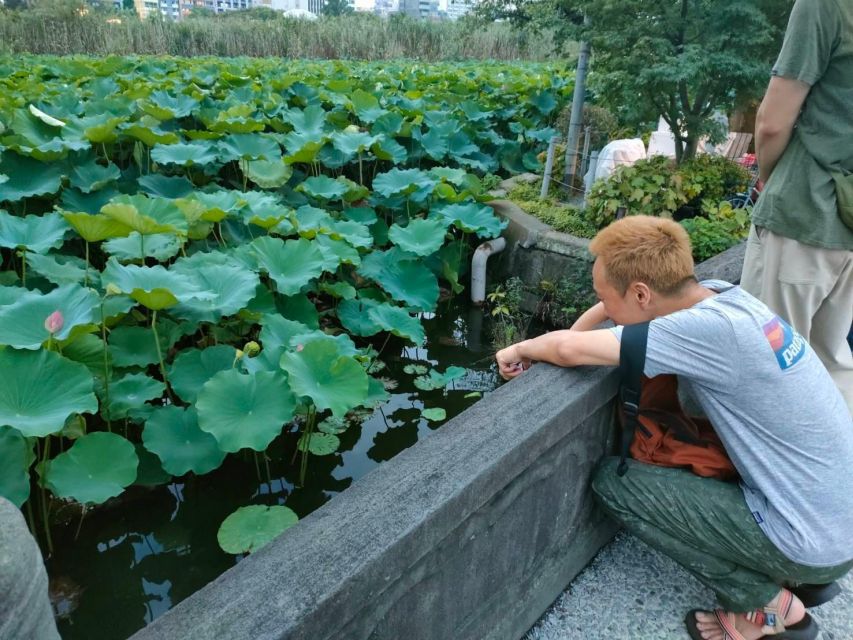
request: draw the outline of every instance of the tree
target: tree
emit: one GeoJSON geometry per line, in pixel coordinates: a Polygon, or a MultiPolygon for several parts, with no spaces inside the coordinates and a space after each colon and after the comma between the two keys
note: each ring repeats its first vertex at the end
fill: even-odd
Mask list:
{"type": "Polygon", "coordinates": [[[503,0],[487,0],[495,13],[502,11],[502,17],[535,24],[558,18],[562,37],[590,41],[593,53],[590,87],[600,101],[617,114],[623,124],[634,124],[663,117],[676,138],[676,158],[680,162],[693,156],[702,137],[720,132],[713,116],[715,111],[730,109],[736,100],[760,96],[766,85],[772,63],[778,50],[793,0],[523,0],[509,4],[503,0]]]}
{"type": "Polygon", "coordinates": [[[322,9],[322,14],[326,16],[336,16],[347,15],[353,13],[354,9],[351,4],[349,4],[348,0],[325,0],[322,9]]]}

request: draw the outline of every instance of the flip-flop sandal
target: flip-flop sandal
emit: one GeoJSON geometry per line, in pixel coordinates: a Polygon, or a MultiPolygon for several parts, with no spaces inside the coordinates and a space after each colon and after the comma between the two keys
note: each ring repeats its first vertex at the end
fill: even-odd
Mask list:
{"type": "Polygon", "coordinates": [[[796,587],[789,587],[790,591],[801,600],[806,608],[810,608],[818,606],[830,601],[840,593],[841,589],[837,582],[831,582],[826,584],[802,584],[796,587]]]}
{"type": "MultiPolygon", "coordinates": [[[[704,640],[697,623],[696,613],[700,612],[714,615],[720,628],[724,633],[723,640],[744,640],[744,636],[735,628],[734,615],[719,609],[712,612],[695,609],[688,612],[685,618],[685,625],[692,640],[704,640]]],[[[807,612],[802,620],[787,627],[782,626],[782,631],[762,636],[765,640],[815,640],[819,631],[818,625],[807,612]]],[[[754,613],[760,613],[766,617],[767,611],[760,610],[754,613]]]]}

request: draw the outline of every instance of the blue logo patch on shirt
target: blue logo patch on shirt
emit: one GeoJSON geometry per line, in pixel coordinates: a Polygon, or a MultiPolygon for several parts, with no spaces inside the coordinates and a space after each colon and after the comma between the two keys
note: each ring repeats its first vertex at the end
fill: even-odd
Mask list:
{"type": "Polygon", "coordinates": [[[797,333],[785,322],[777,316],[763,326],[764,334],[773,350],[781,369],[785,370],[791,367],[799,361],[805,353],[807,344],[803,337],[797,333]]]}
{"type": "Polygon", "coordinates": [[[759,524],[763,523],[763,519],[761,515],[758,511],[754,511],[753,510],[752,515],[755,520],[757,524],[759,524]]]}

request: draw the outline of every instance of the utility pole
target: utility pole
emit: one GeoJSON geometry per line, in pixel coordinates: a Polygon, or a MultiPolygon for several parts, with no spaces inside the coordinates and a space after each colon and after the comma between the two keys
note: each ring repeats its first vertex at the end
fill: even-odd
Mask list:
{"type": "Polygon", "coordinates": [[[576,173],[577,161],[577,150],[582,125],[586,78],[591,48],[588,40],[580,43],[580,51],[577,66],[571,114],[565,154],[565,167],[563,179],[563,187],[569,193],[576,173]]]}

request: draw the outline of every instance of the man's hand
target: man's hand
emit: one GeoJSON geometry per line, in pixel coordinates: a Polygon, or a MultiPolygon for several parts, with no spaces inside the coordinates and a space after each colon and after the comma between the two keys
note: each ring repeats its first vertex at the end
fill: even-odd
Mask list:
{"type": "Polygon", "coordinates": [[[495,357],[499,367],[499,373],[503,379],[509,380],[517,376],[527,369],[531,366],[531,360],[528,358],[522,358],[519,352],[518,344],[514,344],[497,352],[495,357]]]}

